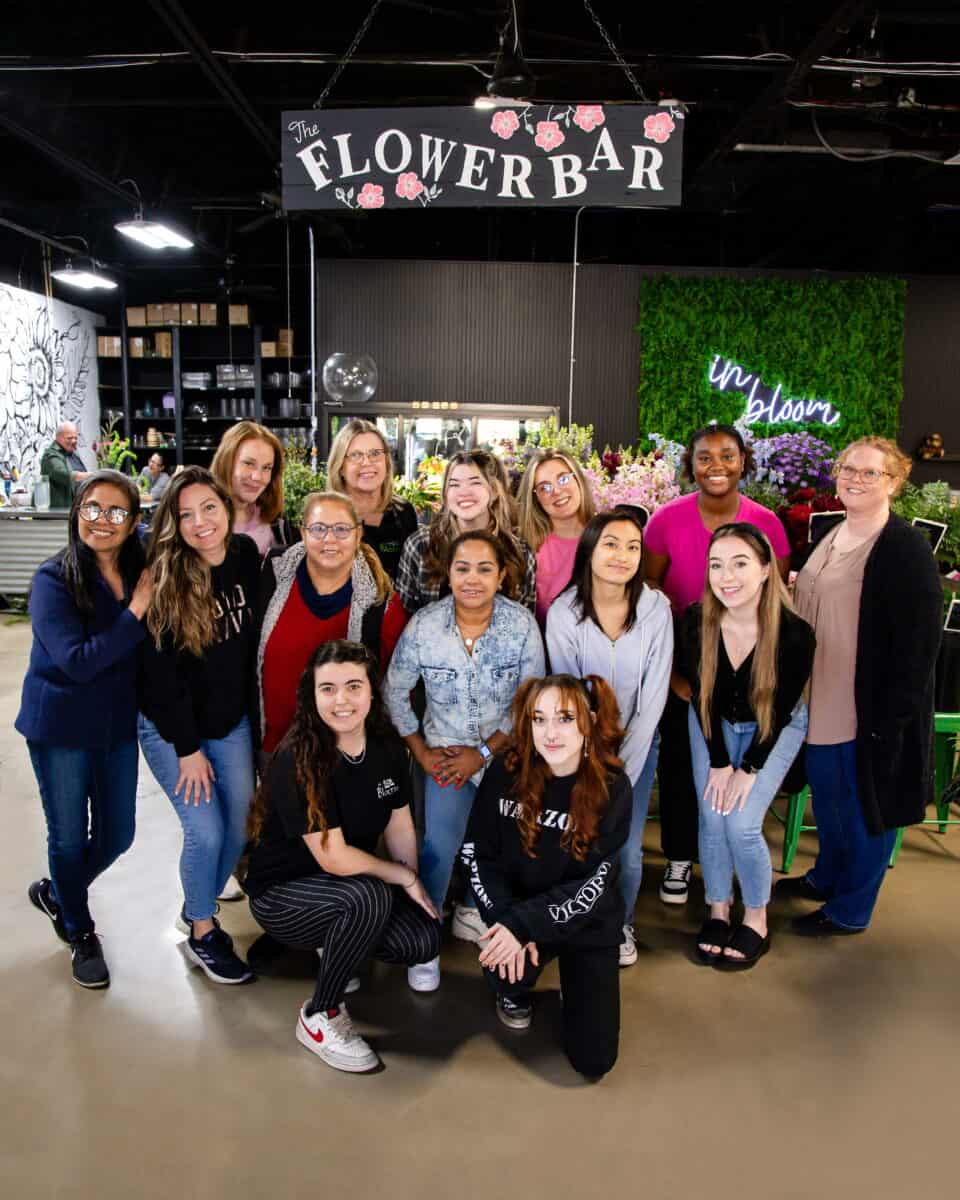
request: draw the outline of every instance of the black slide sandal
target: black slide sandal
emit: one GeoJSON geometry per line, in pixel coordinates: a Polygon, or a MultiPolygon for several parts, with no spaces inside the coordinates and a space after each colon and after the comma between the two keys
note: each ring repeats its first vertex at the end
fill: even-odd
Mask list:
{"type": "Polygon", "coordinates": [[[734,971],[751,969],[770,948],[770,936],[763,937],[750,927],[741,924],[734,932],[726,947],[742,954],[743,958],[734,958],[724,954],[718,965],[721,969],[734,971]]]}
{"type": "Polygon", "coordinates": [[[716,918],[711,918],[704,922],[696,937],[695,953],[698,961],[707,965],[716,965],[723,957],[723,948],[727,945],[730,935],[730,923],[716,918]],[[701,943],[720,946],[721,950],[719,954],[714,954],[701,948],[701,943]]]}

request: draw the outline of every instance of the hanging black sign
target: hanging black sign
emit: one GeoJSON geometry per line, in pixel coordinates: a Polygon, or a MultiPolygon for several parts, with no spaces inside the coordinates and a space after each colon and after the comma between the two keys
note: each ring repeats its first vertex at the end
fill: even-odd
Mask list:
{"type": "Polygon", "coordinates": [[[573,104],[492,108],[412,108],[284,112],[282,119],[283,207],[287,211],[340,208],[374,211],[381,208],[527,206],[675,206],[680,204],[684,113],[674,106],[573,104]]]}

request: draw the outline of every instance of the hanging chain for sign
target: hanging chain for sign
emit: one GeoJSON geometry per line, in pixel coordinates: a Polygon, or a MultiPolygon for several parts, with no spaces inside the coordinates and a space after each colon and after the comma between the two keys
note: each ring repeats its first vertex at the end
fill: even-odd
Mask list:
{"type": "Polygon", "coordinates": [[[589,0],[583,0],[585,9],[591,17],[612,54],[632,85],[638,97],[643,101],[648,102],[648,99],[632,70],[619,51],[589,0]]]}
{"type": "Polygon", "coordinates": [[[374,0],[364,20],[361,24],[348,49],[332,73],[330,78],[322,93],[315,102],[313,108],[320,109],[339,79],[343,71],[353,56],[366,33],[380,5],[383,0],[374,0]]]}

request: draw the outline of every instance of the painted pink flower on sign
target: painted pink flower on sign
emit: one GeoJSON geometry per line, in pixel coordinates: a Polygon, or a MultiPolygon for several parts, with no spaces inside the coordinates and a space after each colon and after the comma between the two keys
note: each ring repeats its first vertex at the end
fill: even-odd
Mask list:
{"type": "Polygon", "coordinates": [[[491,131],[502,139],[507,140],[516,132],[520,125],[519,118],[515,112],[509,109],[495,112],[491,120],[491,131]]]}
{"type": "Polygon", "coordinates": [[[669,114],[665,112],[659,112],[644,118],[644,133],[647,138],[659,144],[666,143],[676,127],[675,123],[669,114]]]}
{"type": "Polygon", "coordinates": [[[542,149],[549,152],[563,144],[566,135],[561,131],[558,121],[537,121],[535,141],[536,145],[542,149]]]}
{"type": "Polygon", "coordinates": [[[357,197],[357,203],[361,208],[368,209],[376,209],[384,206],[384,198],[382,186],[367,182],[362,188],[357,197]]]}
{"type": "Polygon", "coordinates": [[[573,118],[573,123],[586,133],[590,133],[597,127],[605,123],[605,115],[601,105],[577,105],[573,118]]]}
{"type": "Polygon", "coordinates": [[[395,189],[397,197],[402,199],[415,200],[424,190],[424,185],[415,172],[408,172],[399,174],[395,189]]]}

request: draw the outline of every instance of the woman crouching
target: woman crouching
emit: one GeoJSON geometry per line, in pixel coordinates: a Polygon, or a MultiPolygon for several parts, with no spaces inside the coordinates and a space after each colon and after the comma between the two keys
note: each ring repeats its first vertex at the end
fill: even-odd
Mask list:
{"type": "Polygon", "coordinates": [[[619,1035],[619,949],[624,919],[623,899],[616,884],[619,855],[630,831],[631,787],[616,753],[623,736],[615,693],[599,676],[590,675],[583,682],[567,674],[526,681],[513,702],[513,745],[488,768],[475,801],[462,854],[474,895],[490,929],[481,939],[480,964],[496,995],[496,1014],[508,1028],[526,1029],[532,1020],[530,993],[546,962],[558,957],[563,1011],[563,1046],[573,1068],[592,1080],[607,1074],[617,1059],[619,1035]]]}
{"type": "Polygon", "coordinates": [[[378,666],[370,651],[360,644],[337,640],[321,644],[299,681],[295,719],[268,766],[252,810],[249,831],[254,844],[245,885],[254,917],[280,943],[323,949],[314,995],[300,1010],[296,1038],[331,1067],[348,1072],[367,1072],[381,1065],[377,1055],[352,1026],[344,1001],[360,965],[369,957],[409,966],[433,960],[439,953],[439,918],[418,876],[416,838],[409,802],[409,774],[404,747],[389,721],[381,698],[378,666]],[[389,859],[380,859],[375,852],[382,834],[389,859]]]}

